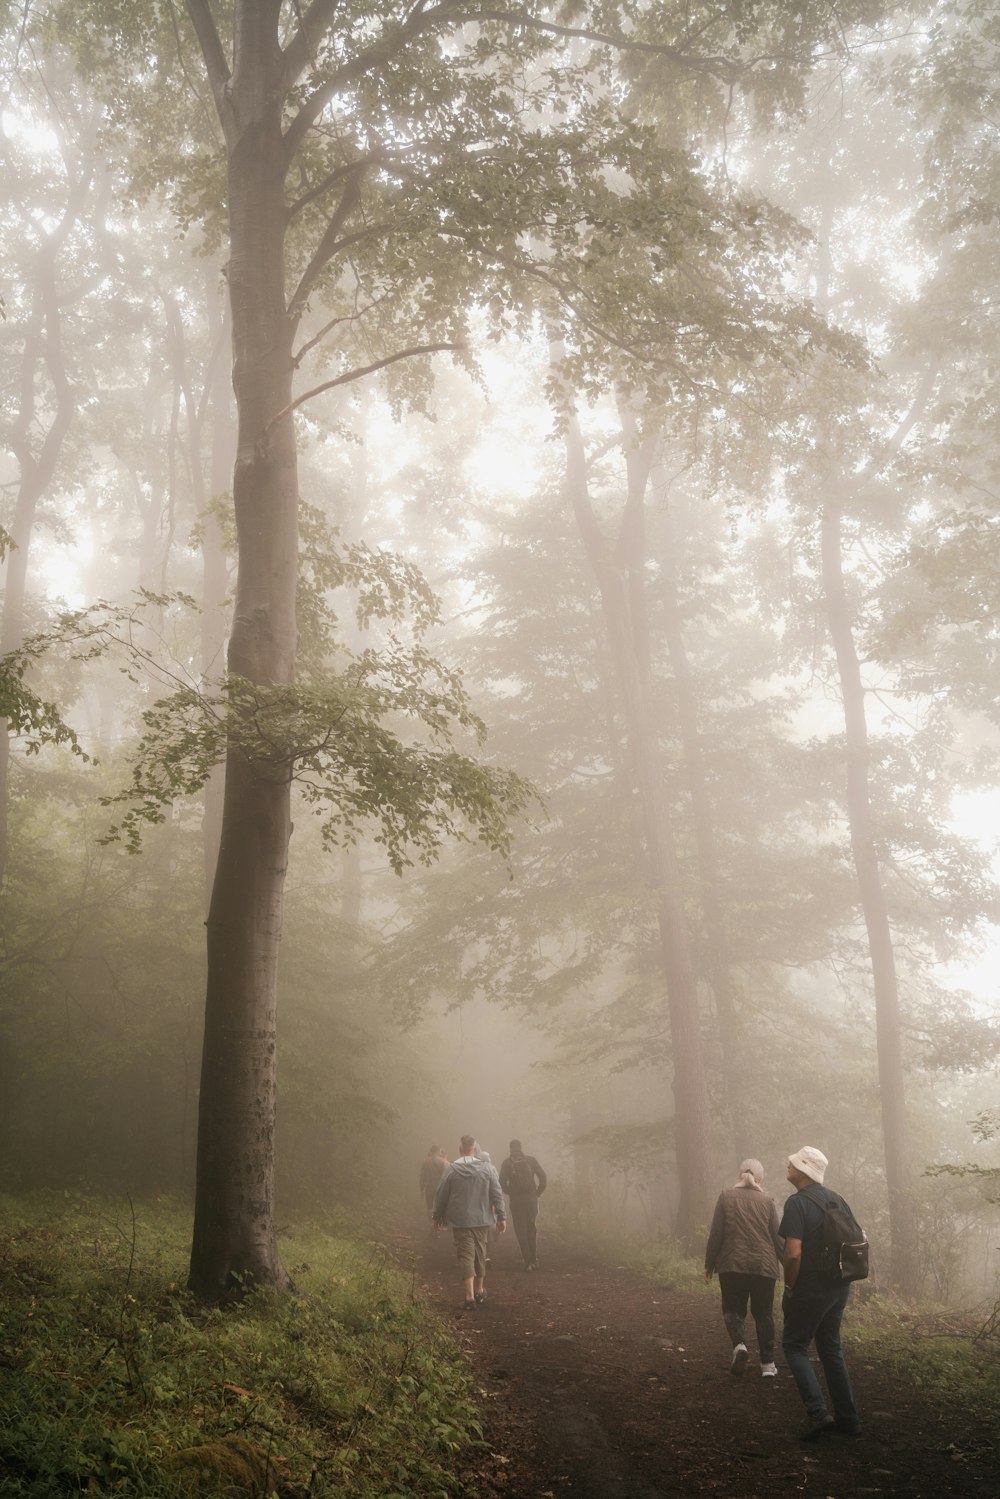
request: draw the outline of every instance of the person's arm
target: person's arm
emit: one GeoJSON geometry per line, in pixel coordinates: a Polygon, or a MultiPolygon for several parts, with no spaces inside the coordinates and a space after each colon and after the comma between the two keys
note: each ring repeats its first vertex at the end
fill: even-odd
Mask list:
{"type": "Polygon", "coordinates": [[[718,1255],[721,1250],[724,1236],[725,1218],[724,1200],[721,1193],[717,1201],[706,1247],[704,1271],[706,1280],[710,1280],[714,1272],[718,1255]]]}
{"type": "Polygon", "coordinates": [[[503,1192],[509,1192],[510,1157],[506,1157],[501,1166],[499,1176],[500,1185],[503,1192]]]}
{"type": "Polygon", "coordinates": [[[783,1263],[784,1241],[779,1232],[779,1223],[776,1205],[772,1199],[769,1218],[769,1228],[770,1236],[778,1258],[779,1263],[783,1263]]]}
{"type": "Polygon", "coordinates": [[[778,1233],[784,1237],[784,1245],[781,1255],[786,1295],[791,1295],[801,1270],[803,1240],[806,1223],[806,1211],[805,1206],[796,1195],[786,1201],[778,1233]]]}
{"type": "Polygon", "coordinates": [[[802,1240],[798,1238],[786,1237],[783,1254],[783,1266],[785,1289],[789,1295],[793,1292],[801,1268],[802,1252],[802,1240]]]}
{"type": "Polygon", "coordinates": [[[536,1179],[536,1190],[538,1197],[543,1193],[547,1185],[547,1176],[543,1169],[535,1158],[531,1158],[536,1179]]]}

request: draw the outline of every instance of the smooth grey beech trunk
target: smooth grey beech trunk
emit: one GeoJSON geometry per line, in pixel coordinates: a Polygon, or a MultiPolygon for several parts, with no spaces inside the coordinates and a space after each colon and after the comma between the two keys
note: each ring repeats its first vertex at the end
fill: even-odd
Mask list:
{"type": "MultiPolygon", "coordinates": [[[[294,673],[297,563],[297,469],[291,415],[269,426],[291,400],[291,324],[286,312],[284,274],[285,162],[280,113],[288,82],[277,43],[277,0],[236,6],[232,76],[223,76],[221,50],[202,3],[188,4],[203,46],[227,144],[233,372],[239,427],[233,489],[238,545],[236,601],[228,655],[229,671],[264,687],[291,682],[294,673]]],[[[284,1288],[290,1283],[278,1253],[274,1223],[277,965],[290,831],[290,776],[287,766],[249,760],[233,749],[227,757],[220,846],[207,923],[207,990],[199,1117],[195,1213],[189,1287],[204,1300],[222,1300],[250,1281],[284,1288]]]]}
{"type": "Polygon", "coordinates": [[[822,572],[827,615],[839,673],[846,734],[846,795],[852,853],[868,940],[875,1004],[879,1087],[891,1239],[891,1278],[906,1293],[915,1292],[918,1272],[912,1198],[910,1189],[911,1167],[898,984],[891,930],[878,856],[870,792],[870,757],[863,687],[844,582],[842,558],[841,509],[833,502],[824,506],[821,523],[822,572]]]}
{"type": "Polygon", "coordinates": [[[721,1060],[723,1097],[718,1101],[719,1113],[725,1122],[731,1152],[738,1157],[747,1134],[747,1103],[745,1069],[739,1061],[740,1021],[732,977],[732,959],[722,896],[723,878],[717,849],[716,818],[708,785],[694,680],[688,657],[677,576],[678,552],[666,487],[666,475],[661,475],[664,484],[658,501],[668,536],[662,557],[661,589],[665,642],[674,681],[677,731],[682,745],[686,779],[691,801],[700,880],[705,973],[714,999],[721,1060]]]}
{"type": "Polygon", "coordinates": [[[567,483],[580,535],[599,590],[606,636],[615,679],[615,693],[623,714],[632,771],[641,809],[641,832],[655,904],[672,1047],[675,1145],[678,1186],[676,1233],[691,1244],[707,1218],[709,1185],[708,1111],[697,992],[683,888],[650,703],[648,628],[642,582],[644,498],[652,451],[628,449],[628,494],[617,553],[612,551],[600,533],[588,496],[582,438],[574,418],[567,428],[567,483]]]}

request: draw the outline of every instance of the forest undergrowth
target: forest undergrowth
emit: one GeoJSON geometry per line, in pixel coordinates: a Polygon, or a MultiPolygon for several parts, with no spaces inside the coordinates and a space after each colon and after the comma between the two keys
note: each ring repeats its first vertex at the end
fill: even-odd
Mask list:
{"type": "Polygon", "coordinates": [[[0,1494],[45,1499],[67,1492],[163,1498],[233,1492],[281,1495],[281,1499],[349,1493],[362,1499],[447,1495],[456,1492],[455,1459],[480,1437],[468,1374],[453,1342],[416,1297],[413,1283],[361,1229],[328,1222],[282,1234],[282,1254],[300,1295],[254,1293],[227,1310],[200,1306],[184,1289],[190,1233],[190,1210],[167,1201],[137,1203],[54,1193],[0,1200],[0,1296],[3,1324],[0,1352],[0,1494]]]}
{"type": "MultiPolygon", "coordinates": [[[[191,1217],[183,1204],[48,1193],[0,1199],[0,1292],[3,1326],[0,1354],[0,1494],[36,1499],[77,1492],[170,1499],[196,1494],[277,1494],[283,1499],[350,1493],[360,1499],[458,1495],[469,1455],[482,1438],[476,1392],[455,1340],[425,1306],[412,1277],[386,1252],[376,1231],[355,1221],[329,1219],[282,1232],[282,1255],[300,1293],[296,1297],[256,1291],[229,1309],[204,1308],[184,1290],[191,1217]]],[[[994,1424],[1000,1412],[1000,1335],[983,1335],[985,1314],[905,1307],[867,1287],[853,1301],[849,1337],[868,1357],[903,1374],[913,1385],[994,1424]]],[[[571,1221],[557,1222],[548,1219],[547,1230],[601,1264],[634,1269],[660,1287],[717,1296],[702,1280],[700,1266],[667,1240],[656,1243],[571,1221]]]]}

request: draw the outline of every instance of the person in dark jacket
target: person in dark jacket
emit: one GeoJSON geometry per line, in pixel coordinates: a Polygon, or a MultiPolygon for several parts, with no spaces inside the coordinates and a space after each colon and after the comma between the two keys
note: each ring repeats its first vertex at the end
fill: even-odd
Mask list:
{"type": "Polygon", "coordinates": [[[705,1253],[705,1279],[709,1281],[716,1270],[719,1274],[723,1319],[732,1343],[731,1375],[742,1376],[749,1359],[745,1333],[748,1300],[755,1325],[762,1377],[775,1378],[778,1370],[774,1361],[775,1329],[773,1310],[775,1289],[782,1255],[776,1203],[762,1188],[763,1167],[759,1161],[750,1157],[742,1162],[735,1185],[722,1191],[715,1208],[705,1253]]]}
{"type": "Polygon", "coordinates": [[[438,1229],[451,1226],[465,1294],[464,1307],[469,1311],[486,1299],[485,1280],[488,1233],[493,1224],[502,1235],[506,1230],[506,1215],[503,1196],[495,1167],[475,1154],[476,1139],[471,1134],[461,1137],[461,1154],[443,1171],[434,1200],[433,1220],[438,1229]]]}
{"type": "Polygon", "coordinates": [[[436,1191],[442,1175],[449,1162],[439,1146],[432,1145],[421,1163],[419,1175],[419,1186],[428,1214],[432,1215],[436,1191]]]}
{"type": "Polygon", "coordinates": [[[512,1139],[509,1146],[510,1153],[501,1166],[499,1176],[501,1187],[508,1195],[514,1231],[521,1251],[525,1270],[534,1271],[537,1267],[537,1221],[538,1199],[547,1186],[546,1174],[536,1159],[524,1153],[520,1140],[512,1139]]]}
{"type": "Polygon", "coordinates": [[[823,1185],[828,1158],[817,1148],[806,1146],[789,1157],[787,1176],[797,1191],[786,1200],[779,1231],[785,1237],[782,1350],[806,1410],[808,1424],[800,1434],[803,1441],[813,1441],[832,1431],[851,1437],[859,1436],[862,1430],[841,1345],[840,1327],[850,1294],[850,1282],[831,1284],[824,1279],[818,1258],[823,1234],[825,1201],[844,1200],[823,1185]],[[809,1356],[809,1346],[814,1340],[833,1410],[831,1417],[809,1356]]]}

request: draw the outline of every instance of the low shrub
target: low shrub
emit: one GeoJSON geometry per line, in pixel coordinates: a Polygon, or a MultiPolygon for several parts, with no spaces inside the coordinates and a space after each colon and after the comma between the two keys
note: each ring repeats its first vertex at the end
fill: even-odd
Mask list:
{"type": "Polygon", "coordinates": [[[183,1288],[191,1223],[186,1209],[167,1201],[112,1204],[77,1194],[1,1200],[0,1266],[3,1330],[0,1364],[0,1492],[25,1499],[47,1499],[70,1492],[169,1499],[216,1493],[318,1498],[348,1492],[359,1499],[446,1495],[456,1492],[455,1457],[481,1439],[469,1378],[452,1341],[417,1301],[406,1279],[381,1248],[328,1225],[282,1235],[282,1255],[297,1284],[298,1295],[257,1290],[229,1310],[202,1307],[183,1288]]]}

